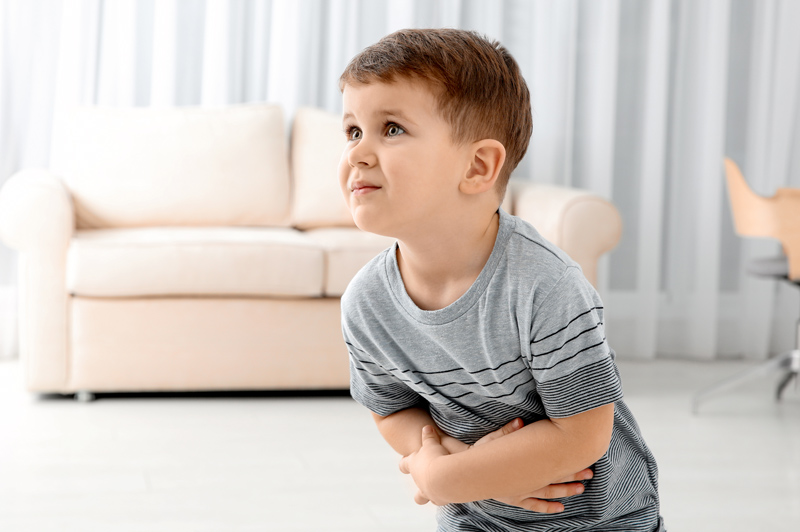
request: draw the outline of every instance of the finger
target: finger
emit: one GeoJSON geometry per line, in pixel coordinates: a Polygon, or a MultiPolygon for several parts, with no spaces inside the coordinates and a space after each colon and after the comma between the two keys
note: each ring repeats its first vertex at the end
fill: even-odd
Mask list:
{"type": "Polygon", "coordinates": [[[421,492],[417,491],[414,497],[414,502],[419,505],[424,505],[431,501],[421,492]]]}
{"type": "Polygon", "coordinates": [[[474,444],[477,445],[491,441],[512,433],[515,431],[520,429],[524,424],[522,418],[516,418],[499,429],[484,436],[474,444]]]}
{"type": "Polygon", "coordinates": [[[549,501],[533,498],[527,498],[518,503],[518,506],[535,512],[549,514],[564,512],[564,505],[554,501],[549,501]]]}
{"type": "Polygon", "coordinates": [[[429,443],[433,443],[441,445],[441,441],[439,436],[432,426],[427,425],[422,428],[422,444],[423,446],[429,443]]]}
{"type": "Polygon", "coordinates": [[[579,472],[552,483],[555,484],[559,484],[579,481],[584,480],[588,480],[593,478],[593,471],[587,468],[579,472]]]}
{"type": "Polygon", "coordinates": [[[410,472],[410,463],[409,465],[410,457],[411,455],[404,457],[400,460],[399,464],[399,468],[402,473],[405,474],[409,474],[410,472]]]}
{"type": "Polygon", "coordinates": [[[582,483],[568,483],[566,484],[555,484],[547,486],[529,494],[528,493],[528,498],[542,499],[554,499],[568,497],[581,494],[586,490],[582,483]]]}

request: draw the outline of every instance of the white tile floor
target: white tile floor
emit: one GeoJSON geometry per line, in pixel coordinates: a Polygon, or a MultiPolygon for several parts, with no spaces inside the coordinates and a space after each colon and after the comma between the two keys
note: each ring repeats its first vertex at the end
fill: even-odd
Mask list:
{"type": "MultiPolygon", "coordinates": [[[[366,411],[346,397],[103,397],[89,404],[23,392],[18,362],[0,362],[0,532],[95,531],[168,532],[195,531],[417,532],[435,530],[433,508],[413,505],[410,484],[396,469],[396,456],[378,436],[366,411]]],[[[674,361],[638,363],[620,362],[627,399],[660,465],[662,508],[670,531],[763,531],[786,532],[800,530],[800,392],[791,388],[781,406],[771,402],[773,380],[759,381],[708,403],[698,418],[689,413],[692,392],[747,365],[740,363],[698,363],[674,361]]]]}

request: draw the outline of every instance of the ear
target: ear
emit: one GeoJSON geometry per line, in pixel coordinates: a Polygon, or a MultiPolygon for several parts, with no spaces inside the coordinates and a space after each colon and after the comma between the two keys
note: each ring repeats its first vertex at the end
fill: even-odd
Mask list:
{"type": "Polygon", "coordinates": [[[472,143],[470,153],[470,165],[459,186],[459,190],[465,194],[477,194],[482,193],[494,187],[504,163],[506,154],[503,144],[493,139],[484,139],[472,143]]]}

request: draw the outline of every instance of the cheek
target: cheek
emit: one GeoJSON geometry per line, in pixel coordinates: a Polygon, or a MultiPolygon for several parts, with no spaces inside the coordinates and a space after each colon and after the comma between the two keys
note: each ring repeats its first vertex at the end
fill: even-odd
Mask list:
{"type": "Polygon", "coordinates": [[[346,200],[349,199],[348,179],[349,179],[350,168],[349,164],[347,160],[347,155],[346,151],[343,153],[339,163],[338,170],[338,179],[340,188],[346,200]]]}

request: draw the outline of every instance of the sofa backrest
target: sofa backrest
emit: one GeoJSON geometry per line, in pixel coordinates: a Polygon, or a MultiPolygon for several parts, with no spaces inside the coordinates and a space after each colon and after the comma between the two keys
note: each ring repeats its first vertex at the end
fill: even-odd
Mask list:
{"type": "Polygon", "coordinates": [[[78,108],[56,116],[52,147],[51,169],[64,180],[73,197],[78,228],[97,228],[163,226],[263,226],[288,225],[290,185],[282,109],[276,105],[251,104],[219,108],[138,108],[130,109],[95,107],[78,108]]]}
{"type": "Polygon", "coordinates": [[[292,225],[301,229],[338,226],[343,227],[356,227],[343,197],[338,180],[338,167],[346,142],[342,127],[341,115],[315,108],[305,107],[297,110],[293,121],[291,143],[292,205],[292,225]]]}

